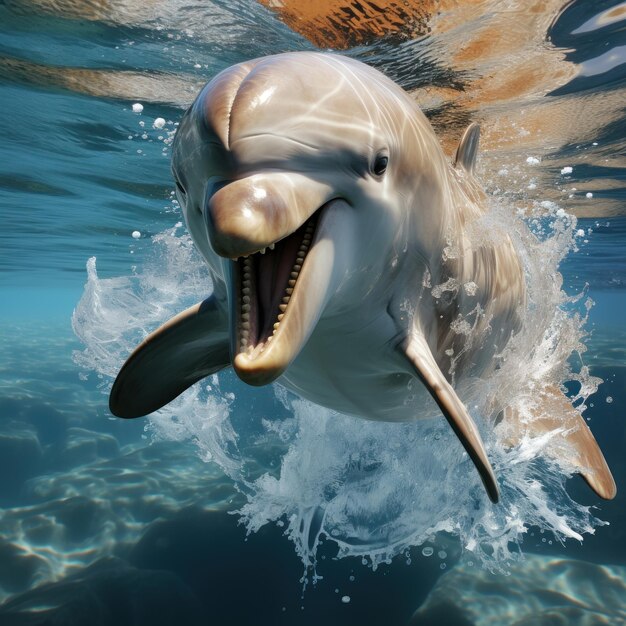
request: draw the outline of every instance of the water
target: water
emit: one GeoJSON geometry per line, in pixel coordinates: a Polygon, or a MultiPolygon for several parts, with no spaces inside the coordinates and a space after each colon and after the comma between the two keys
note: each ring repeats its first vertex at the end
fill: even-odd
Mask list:
{"type": "Polygon", "coordinates": [[[178,119],[201,85],[220,69],[253,56],[315,47],[259,4],[238,2],[113,3],[102,5],[11,0],[0,5],[0,98],[4,139],[0,146],[0,319],[0,561],[0,623],[83,623],[97,615],[101,623],[242,623],[409,623],[447,623],[582,623],[625,623],[624,405],[626,338],[622,313],[626,302],[625,133],[624,98],[626,67],[623,6],[615,2],[545,3],[539,12],[494,11],[490,2],[444,10],[424,36],[359,42],[346,53],[377,66],[419,97],[449,154],[467,121],[478,118],[484,128],[480,175],[491,195],[496,223],[522,209],[539,214],[545,244],[523,243],[534,251],[535,296],[542,322],[566,342],[561,355],[547,355],[561,378],[586,366],[602,383],[587,400],[586,416],[621,489],[613,502],[600,501],[575,477],[563,486],[557,471],[540,463],[500,458],[504,502],[490,521],[465,484],[475,478],[464,464],[441,463],[442,450],[454,456],[454,441],[444,424],[402,425],[400,430],[332,415],[272,388],[248,389],[227,372],[196,387],[168,410],[147,420],[119,421],[108,414],[106,394],[118,366],[140,336],[210,291],[204,267],[185,234],[169,171],[169,145],[178,119]],[[566,317],[558,320],[559,289],[549,288],[562,254],[560,269],[566,294],[585,294],[566,317]],[[584,327],[572,321],[589,297],[595,302],[584,327]],[[152,127],[157,116],[166,119],[164,128],[152,127]],[[476,540],[491,549],[470,550],[476,540]],[[537,586],[559,596],[536,593],[537,586]]]}

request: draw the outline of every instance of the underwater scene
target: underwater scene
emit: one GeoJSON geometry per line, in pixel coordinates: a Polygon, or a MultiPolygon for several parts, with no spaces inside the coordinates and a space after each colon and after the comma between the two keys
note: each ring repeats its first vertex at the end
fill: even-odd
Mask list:
{"type": "MultiPolygon", "coordinates": [[[[626,625],[626,14],[624,1],[406,0],[0,0],[0,219],[0,626],[43,625],[391,625],[395,626],[626,625]],[[297,52],[313,64],[293,81],[291,66],[277,73],[289,90],[271,105],[273,84],[253,102],[281,124],[305,106],[309,121],[297,130],[315,141],[326,132],[337,145],[362,129],[359,115],[386,118],[377,95],[388,83],[366,69],[357,104],[339,102],[335,127],[326,108],[306,100],[341,87],[319,81],[318,65],[337,63],[358,78],[362,62],[395,82],[421,107],[437,138],[436,146],[410,154],[404,179],[437,200],[397,223],[391,261],[383,255],[391,219],[365,223],[366,207],[323,195],[318,226],[336,209],[335,250],[313,256],[322,235],[307,235],[304,218],[284,233],[303,232],[304,252],[283,303],[298,311],[307,265],[347,264],[320,328],[329,328],[348,309],[354,324],[328,337],[311,330],[303,354],[261,382],[229,359],[178,384],[188,354],[206,338],[194,336],[189,352],[169,347],[138,369],[147,396],[164,396],[134,419],[117,418],[108,407],[113,383],[127,358],[148,335],[196,302],[225,302],[250,263],[266,264],[290,245],[275,239],[219,257],[255,257],[226,263],[211,256],[222,241],[212,230],[222,217],[214,200],[230,186],[209,182],[211,215],[194,216],[189,183],[202,150],[214,142],[204,119],[196,147],[189,121],[212,106],[210,97],[182,118],[206,84],[225,69],[260,57],[297,52]],[[375,290],[394,296],[400,321],[417,331],[436,328],[447,382],[432,385],[422,352],[408,349],[418,375],[399,373],[395,351],[341,350],[351,332],[362,339],[379,331],[366,315],[375,290]],[[491,256],[473,280],[428,272],[401,275],[407,266],[423,268],[423,250],[404,244],[415,222],[418,240],[438,251],[428,263],[454,268],[464,252],[432,226],[457,187],[463,200],[458,210],[468,250],[504,248],[516,269],[501,277],[491,256]],[[353,371],[385,370],[384,384],[339,377],[353,371]],[[475,306],[473,298],[496,275],[499,291],[475,306]],[[514,287],[521,293],[507,318],[497,312],[514,287]],[[331,402],[346,387],[357,412],[331,402]],[[341,290],[353,277],[367,281],[367,292],[341,290]],[[307,372],[314,349],[329,371],[307,372]],[[447,192],[438,196],[425,182],[438,179],[447,192]],[[476,366],[489,343],[489,365],[476,366]],[[390,394],[401,398],[400,409],[391,409],[390,394]],[[426,305],[432,318],[420,326],[426,305]]],[[[385,185],[380,201],[398,214],[392,170],[409,142],[408,131],[357,180],[362,199],[385,185]]],[[[284,150],[269,169],[306,171],[300,146],[284,150]]],[[[265,344],[247,350],[251,359],[283,339],[290,309],[285,306],[265,344]]],[[[233,315],[240,327],[233,347],[248,345],[248,298],[233,315]]],[[[228,139],[246,120],[228,113],[228,139]]],[[[255,187],[255,200],[265,200],[265,188],[255,187]]],[[[331,166],[336,176],[351,168],[331,166]]]]}

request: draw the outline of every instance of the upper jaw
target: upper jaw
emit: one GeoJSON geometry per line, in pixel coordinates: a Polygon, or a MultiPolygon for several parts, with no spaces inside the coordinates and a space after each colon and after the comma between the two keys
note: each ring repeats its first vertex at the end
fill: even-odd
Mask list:
{"type": "Polygon", "coordinates": [[[268,248],[293,233],[307,221],[320,207],[332,198],[332,190],[326,185],[300,174],[274,172],[261,175],[254,175],[229,183],[209,197],[205,211],[211,248],[220,256],[231,259],[248,256],[268,248]]]}

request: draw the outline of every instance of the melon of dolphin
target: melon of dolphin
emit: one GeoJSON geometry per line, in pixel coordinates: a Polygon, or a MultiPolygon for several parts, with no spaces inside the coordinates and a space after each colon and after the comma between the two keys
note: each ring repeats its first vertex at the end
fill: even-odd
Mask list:
{"type": "MultiPolygon", "coordinates": [[[[178,196],[191,236],[209,265],[215,289],[211,297],[173,318],[138,345],[119,373],[110,394],[110,410],[120,417],[138,417],[159,409],[197,381],[230,365],[244,382],[261,386],[276,380],[303,397],[341,412],[373,420],[410,421],[441,410],[473,461],[492,501],[498,501],[498,486],[477,427],[451,383],[449,354],[456,353],[455,382],[490,374],[495,358],[519,329],[526,295],[522,266],[507,236],[473,245],[468,234],[474,222],[485,213],[483,194],[472,175],[478,143],[479,127],[471,124],[460,142],[454,167],[448,163],[429,123],[410,96],[381,73],[357,61],[330,54],[303,52],[270,56],[238,64],[220,73],[204,88],[181,121],[173,146],[173,170],[178,196]],[[482,340],[464,349],[465,336],[453,331],[454,320],[473,315],[474,331],[482,340]],[[435,294],[430,286],[450,282],[475,286],[435,294]],[[422,411],[406,399],[418,393],[422,411]],[[409,388],[413,379],[420,380],[419,392],[409,388]]],[[[557,446],[555,454],[566,457],[601,497],[614,497],[615,483],[591,432],[560,390],[548,387],[542,392],[553,412],[536,420],[543,431],[562,427],[566,446],[557,446]]],[[[528,431],[511,407],[501,407],[510,440],[514,443],[528,431]]]]}

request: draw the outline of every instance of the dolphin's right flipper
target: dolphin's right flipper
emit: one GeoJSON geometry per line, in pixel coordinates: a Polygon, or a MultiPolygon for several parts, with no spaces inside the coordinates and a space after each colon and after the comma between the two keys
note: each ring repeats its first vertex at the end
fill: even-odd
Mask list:
{"type": "Polygon", "coordinates": [[[545,447],[546,455],[558,461],[563,461],[573,467],[599,497],[609,500],[614,498],[617,492],[615,481],[596,440],[581,414],[559,388],[553,385],[546,385],[544,389],[536,393],[524,411],[514,407],[508,407],[501,413],[502,421],[497,425],[504,443],[510,446],[519,444],[524,437],[536,438],[546,435],[551,436],[545,447]]]}
{"type": "Polygon", "coordinates": [[[486,490],[493,503],[498,502],[499,496],[497,482],[486,453],[479,431],[464,405],[439,368],[425,339],[420,333],[414,332],[404,345],[404,352],[413,367],[414,372],[422,382],[438,405],[478,470],[486,490]]]}
{"type": "Polygon", "coordinates": [[[111,412],[118,417],[129,418],[140,417],[157,410],[172,400],[197,381],[230,365],[230,354],[227,317],[213,295],[206,300],[177,315],[147,337],[132,353],[120,371],[112,387],[109,402],[111,412]]]}

